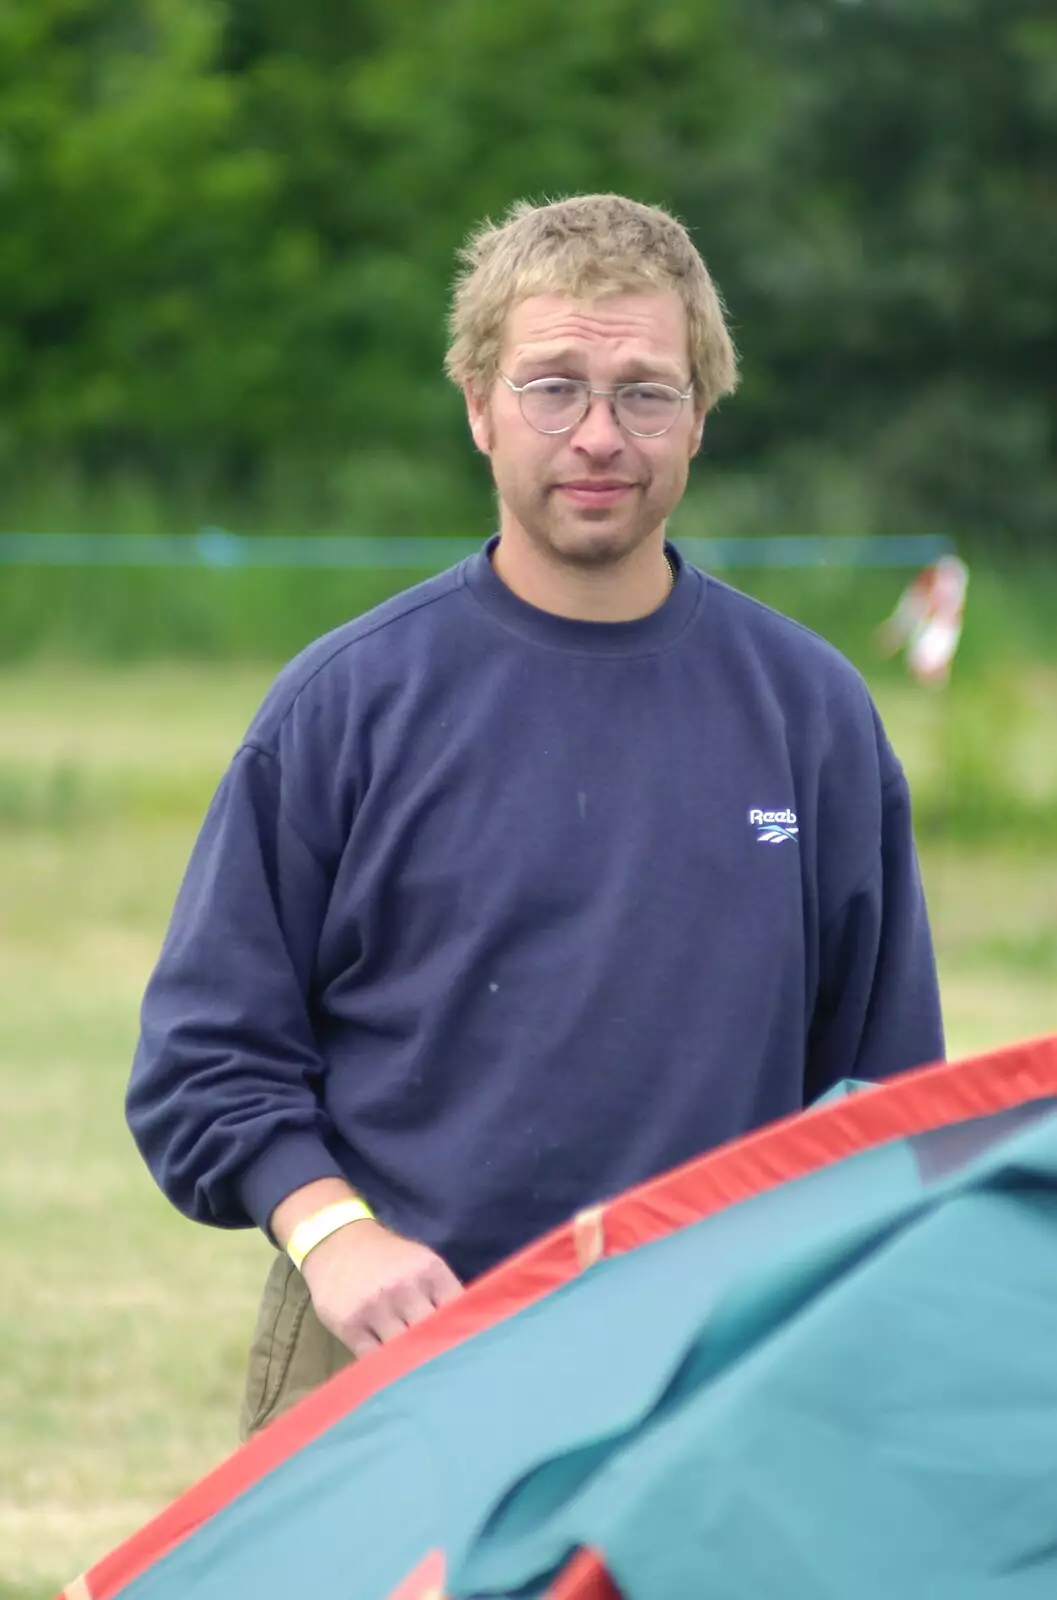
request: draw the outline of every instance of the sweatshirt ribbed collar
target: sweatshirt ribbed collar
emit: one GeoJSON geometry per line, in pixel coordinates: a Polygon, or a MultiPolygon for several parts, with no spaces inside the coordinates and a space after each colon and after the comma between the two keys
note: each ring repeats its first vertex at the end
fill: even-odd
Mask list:
{"type": "Polygon", "coordinates": [[[463,563],[463,580],[480,605],[507,628],[530,641],[552,649],[603,656],[636,656],[658,652],[671,646],[684,633],[703,603],[706,583],[701,574],[685,564],[674,546],[666,542],[665,551],[676,572],[676,581],[664,605],[644,617],[624,622],[596,622],[561,617],[527,603],[511,591],[494,572],[491,557],[500,539],[495,534],[482,549],[463,563]]]}

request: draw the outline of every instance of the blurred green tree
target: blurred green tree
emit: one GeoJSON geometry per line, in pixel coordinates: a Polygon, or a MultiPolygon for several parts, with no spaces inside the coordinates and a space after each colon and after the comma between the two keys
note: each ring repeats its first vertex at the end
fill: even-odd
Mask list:
{"type": "Polygon", "coordinates": [[[235,453],[268,440],[270,421],[260,403],[275,359],[266,316],[297,275],[296,248],[270,228],[280,184],[267,156],[240,138],[238,84],[211,69],[219,38],[215,8],[201,0],[38,0],[4,9],[0,23],[0,298],[6,309],[0,365],[5,455],[48,448],[70,450],[96,468],[131,457],[162,469],[174,447],[214,449],[221,436],[235,453]]]}
{"type": "Polygon", "coordinates": [[[502,7],[489,0],[354,0],[17,0],[0,11],[0,458],[9,478],[33,461],[72,463],[91,477],[130,468],[169,488],[189,475],[235,498],[287,480],[302,516],[370,516],[383,530],[458,501],[471,473],[459,405],[441,377],[445,311],[455,253],[469,226],[520,198],[610,188],[671,205],[689,222],[725,294],[745,361],[745,385],[709,430],[707,471],[774,483],[773,503],[801,521],[826,520],[820,484],[851,477],[874,525],[1047,539],[1057,506],[1050,409],[1057,358],[1057,20],[1050,0],[653,0],[588,0],[502,7]]]}
{"type": "Polygon", "coordinates": [[[1057,371],[1057,11],[1049,0],[747,0],[742,14],[772,63],[784,63],[783,91],[771,124],[771,150],[754,172],[754,203],[740,215],[733,277],[747,332],[750,371],[760,374],[750,405],[740,406],[740,449],[769,452],[783,436],[795,448],[814,440],[855,459],[859,472],[873,480],[892,526],[943,526],[946,530],[1047,545],[1057,514],[1052,408],[1057,371]]]}

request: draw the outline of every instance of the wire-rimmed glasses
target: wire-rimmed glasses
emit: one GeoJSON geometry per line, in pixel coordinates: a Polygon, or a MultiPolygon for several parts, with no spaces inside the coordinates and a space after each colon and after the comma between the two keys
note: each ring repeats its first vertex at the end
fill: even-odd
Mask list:
{"type": "Polygon", "coordinates": [[[692,395],[692,388],[682,391],[666,384],[649,381],[631,381],[618,384],[613,389],[595,389],[587,381],[562,377],[541,377],[518,386],[500,372],[499,377],[518,397],[522,417],[534,430],[543,434],[556,435],[572,431],[587,414],[593,395],[609,398],[614,417],[620,427],[633,436],[644,438],[658,437],[668,432],[677,422],[684,404],[692,395]]]}

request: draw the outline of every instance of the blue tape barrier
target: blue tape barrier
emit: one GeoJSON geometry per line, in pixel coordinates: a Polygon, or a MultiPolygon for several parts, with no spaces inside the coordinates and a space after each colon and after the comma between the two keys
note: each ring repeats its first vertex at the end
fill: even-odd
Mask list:
{"type": "MultiPolygon", "coordinates": [[[[203,568],[215,570],[256,568],[347,569],[440,571],[480,548],[480,543],[449,538],[237,535],[217,527],[207,527],[190,536],[39,534],[0,534],[0,565],[81,567],[203,568]]],[[[675,536],[678,547],[693,564],[706,568],[920,567],[954,551],[951,542],[941,536],[824,537],[784,536],[761,538],[706,539],[675,536]]]]}

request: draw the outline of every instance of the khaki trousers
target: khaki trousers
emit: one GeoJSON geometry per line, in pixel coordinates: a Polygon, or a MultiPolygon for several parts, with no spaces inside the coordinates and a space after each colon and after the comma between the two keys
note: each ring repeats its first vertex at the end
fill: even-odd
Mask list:
{"type": "Polygon", "coordinates": [[[249,1356],[247,1376],[239,1423],[239,1437],[244,1441],[355,1358],[319,1321],[312,1307],[306,1283],[285,1254],[277,1253],[267,1276],[249,1356]]]}

